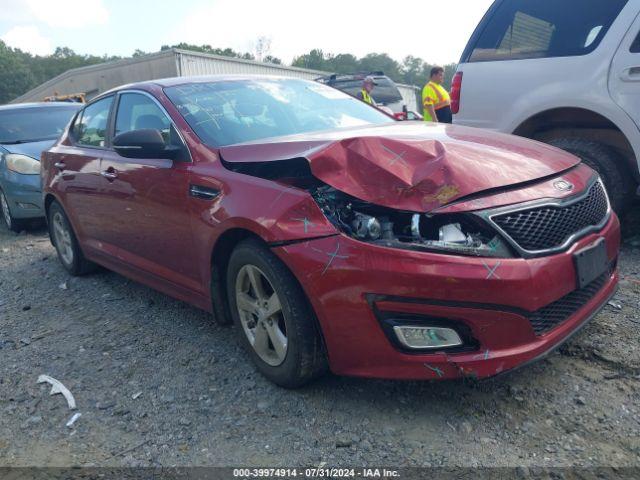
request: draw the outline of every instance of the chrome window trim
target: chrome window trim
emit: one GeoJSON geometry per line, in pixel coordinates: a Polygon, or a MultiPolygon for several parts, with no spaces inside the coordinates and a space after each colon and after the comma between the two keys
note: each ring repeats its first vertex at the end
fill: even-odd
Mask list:
{"type": "Polygon", "coordinates": [[[580,194],[563,199],[553,200],[546,200],[520,203],[515,205],[482,211],[477,214],[486,220],[522,257],[527,258],[539,257],[562,252],[566,250],[574,243],[588,234],[602,230],[609,221],[612,214],[612,210],[611,205],[607,191],[600,177],[596,175],[591,179],[587,188],[580,194]],[[543,207],[568,207],[585,199],[589,195],[591,188],[597,183],[599,183],[604,192],[607,203],[607,211],[602,221],[596,225],[589,226],[575,233],[569,237],[559,246],[547,249],[535,250],[528,250],[523,248],[505,231],[494,221],[494,217],[501,216],[506,214],[520,212],[543,207]]]}

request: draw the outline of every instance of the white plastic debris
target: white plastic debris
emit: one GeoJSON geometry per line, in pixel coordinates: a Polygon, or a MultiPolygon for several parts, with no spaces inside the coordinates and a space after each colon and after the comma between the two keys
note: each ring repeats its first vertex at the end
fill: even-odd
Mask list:
{"type": "Polygon", "coordinates": [[[79,419],[82,414],[78,412],[79,413],[75,413],[66,424],[67,427],[71,428],[75,422],[79,419]]]}
{"type": "Polygon", "coordinates": [[[62,283],[59,286],[60,289],[64,290],[68,290],[68,285],[66,281],[62,283]]]}
{"type": "Polygon", "coordinates": [[[622,310],[622,306],[621,303],[614,300],[612,300],[608,302],[608,305],[618,310],[622,310]]]}
{"type": "Polygon", "coordinates": [[[48,383],[52,385],[50,395],[54,395],[59,393],[63,395],[67,401],[70,410],[76,410],[76,403],[74,398],[70,391],[59,381],[56,379],[46,375],[40,375],[38,378],[37,383],[48,383]]]}
{"type": "Polygon", "coordinates": [[[138,392],[134,394],[133,394],[131,398],[134,400],[135,400],[141,396],[143,392],[139,391],[141,392],[138,392]]]}

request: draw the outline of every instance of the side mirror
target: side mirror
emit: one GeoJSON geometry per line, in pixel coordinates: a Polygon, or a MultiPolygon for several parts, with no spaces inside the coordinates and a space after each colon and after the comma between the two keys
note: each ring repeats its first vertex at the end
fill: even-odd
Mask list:
{"type": "Polygon", "coordinates": [[[155,129],[140,129],[122,133],[116,136],[113,140],[113,149],[120,155],[127,158],[149,159],[154,158],[160,158],[173,160],[177,158],[182,150],[179,147],[168,145],[165,142],[160,131],[155,129]]]}

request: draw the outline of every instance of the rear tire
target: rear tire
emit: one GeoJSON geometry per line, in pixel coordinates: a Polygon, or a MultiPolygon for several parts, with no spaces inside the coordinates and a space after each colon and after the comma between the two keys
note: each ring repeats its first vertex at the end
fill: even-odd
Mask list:
{"type": "Polygon", "coordinates": [[[587,165],[598,172],[606,187],[612,207],[619,214],[623,213],[629,205],[632,197],[633,183],[623,164],[624,160],[609,147],[603,144],[577,137],[568,137],[552,139],[546,143],[578,156],[587,165]]]}
{"type": "Polygon", "coordinates": [[[242,344],[247,350],[258,370],[271,381],[284,388],[299,388],[327,371],[327,362],[320,332],[313,312],[301,288],[295,278],[285,265],[259,241],[251,239],[240,243],[231,254],[226,277],[227,293],[231,314],[242,344]]]}
{"type": "Polygon", "coordinates": [[[49,231],[53,244],[57,251],[59,259],[65,269],[73,276],[80,276],[96,270],[97,266],[92,262],[86,260],[81,250],[75,234],[72,228],[67,216],[62,207],[56,200],[49,206],[48,217],[48,225],[49,231]]]}
{"type": "Polygon", "coordinates": [[[15,219],[11,213],[8,200],[3,192],[0,188],[0,208],[3,220],[5,224],[9,230],[17,233],[21,231],[25,228],[26,224],[25,220],[15,219]]]}

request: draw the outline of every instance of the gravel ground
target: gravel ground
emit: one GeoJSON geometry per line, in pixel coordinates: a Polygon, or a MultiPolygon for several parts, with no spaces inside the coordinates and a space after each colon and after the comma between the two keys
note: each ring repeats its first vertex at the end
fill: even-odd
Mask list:
{"type": "Polygon", "coordinates": [[[376,381],[329,376],[302,390],[288,391],[277,388],[256,373],[235,338],[232,328],[216,325],[207,314],[105,270],[83,278],[70,278],[60,265],[43,227],[16,236],[0,226],[0,466],[204,466],[316,466],[324,462],[329,466],[640,466],[640,403],[637,392],[640,375],[640,213],[625,220],[626,236],[620,262],[623,280],[617,297],[583,332],[550,358],[509,375],[482,382],[404,382],[376,381]],[[48,396],[49,387],[36,382],[41,373],[60,379],[75,396],[81,417],[70,427],[64,426],[72,415],[62,395],[48,396]]]}

